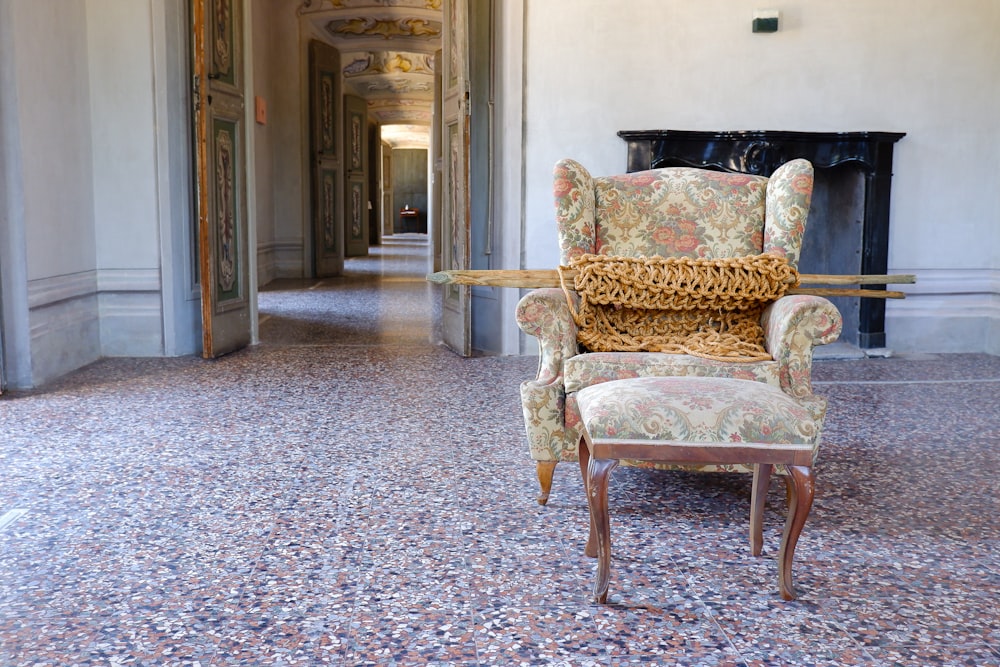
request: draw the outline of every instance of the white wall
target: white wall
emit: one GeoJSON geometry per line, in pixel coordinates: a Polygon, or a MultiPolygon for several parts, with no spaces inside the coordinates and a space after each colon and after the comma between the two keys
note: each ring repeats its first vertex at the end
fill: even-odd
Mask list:
{"type": "Polygon", "coordinates": [[[102,356],[157,356],[163,354],[163,343],[156,149],[156,117],[154,113],[154,77],[151,3],[132,0],[87,0],[86,11],[87,60],[90,95],[93,191],[102,356]]]}
{"type": "Polygon", "coordinates": [[[296,278],[308,275],[303,198],[308,193],[308,174],[303,174],[303,104],[305,99],[302,52],[298,17],[285,0],[253,0],[253,46],[254,76],[248,95],[248,105],[253,123],[253,96],[263,96],[267,107],[267,125],[254,124],[255,129],[258,284],[264,285],[276,278],[296,278]]]}
{"type": "Polygon", "coordinates": [[[996,336],[1000,317],[1000,190],[995,163],[1000,154],[1000,87],[996,82],[1000,52],[1000,4],[994,0],[840,0],[784,0],[766,5],[783,12],[778,34],[751,33],[753,4],[728,0],[630,0],[610,4],[601,0],[525,0],[525,267],[552,267],[558,260],[552,205],[551,168],[560,157],[575,157],[598,175],[622,172],[625,165],[625,143],[615,135],[622,129],[857,131],[900,131],[908,133],[895,147],[889,270],[918,273],[918,282],[907,301],[890,303],[887,315],[889,346],[901,350],[999,352],[996,336]]]}
{"type": "Polygon", "coordinates": [[[34,382],[43,381],[96,359],[101,354],[96,291],[96,242],[95,238],[90,104],[87,53],[85,2],[72,0],[58,3],[13,2],[10,8],[13,82],[6,94],[15,95],[18,123],[13,132],[20,144],[19,168],[23,209],[14,224],[23,229],[30,330],[30,353],[34,382]]]}
{"type": "MultiPolygon", "coordinates": [[[[524,119],[522,103],[524,76],[524,26],[525,14],[523,6],[515,2],[502,2],[497,4],[495,45],[498,60],[495,64],[495,81],[498,90],[495,123],[494,220],[502,221],[503,231],[499,252],[502,269],[516,269],[522,265],[524,246],[522,242],[523,228],[524,180],[522,170],[524,162],[524,143],[522,133],[524,119]]],[[[501,325],[502,354],[515,354],[528,351],[533,354],[537,349],[537,343],[528,340],[519,330],[512,318],[508,316],[501,325]]],[[[513,314],[520,295],[518,291],[506,289],[499,293],[501,313],[513,314]]]]}
{"type": "Polygon", "coordinates": [[[255,182],[249,185],[255,194],[257,253],[257,276],[258,286],[265,285],[275,277],[274,243],[275,239],[275,206],[273,192],[273,150],[274,118],[267,118],[264,125],[255,121],[255,98],[260,97],[264,102],[266,110],[273,102],[271,83],[273,79],[272,70],[275,58],[272,35],[270,28],[275,19],[275,4],[270,0],[254,0],[250,3],[252,12],[253,77],[247,90],[247,121],[254,130],[254,149],[256,157],[254,165],[255,182]]]}
{"type": "Polygon", "coordinates": [[[96,246],[94,237],[90,124],[87,55],[85,3],[79,0],[58,3],[14,2],[12,19],[16,44],[17,96],[21,122],[22,168],[23,172],[29,280],[93,271],[96,265],[96,246]]]}
{"type": "Polygon", "coordinates": [[[191,39],[188,0],[150,0],[152,15],[152,74],[157,212],[163,320],[163,355],[170,356],[200,353],[202,340],[200,288],[197,283],[194,265],[196,227],[191,173],[193,162],[192,96],[190,67],[191,39]]]}

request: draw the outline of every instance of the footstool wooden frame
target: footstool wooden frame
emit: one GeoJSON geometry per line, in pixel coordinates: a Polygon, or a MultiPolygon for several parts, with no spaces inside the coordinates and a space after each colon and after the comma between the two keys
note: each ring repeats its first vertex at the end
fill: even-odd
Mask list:
{"type": "Polygon", "coordinates": [[[596,601],[606,604],[610,577],[611,548],[608,497],[609,476],[622,459],[671,464],[752,464],[754,469],[750,518],[750,544],[753,555],[760,556],[763,544],[762,518],[770,478],[775,465],[786,465],[789,508],[778,556],[779,591],[784,600],[797,598],[792,579],[792,564],[795,548],[811,507],[814,495],[813,452],[820,425],[791,397],[768,385],[746,380],[678,377],[626,379],[592,386],[578,392],[577,401],[584,429],[580,449],[580,464],[588,499],[591,520],[586,555],[598,558],[597,578],[592,592],[596,601]],[[780,407],[785,421],[803,420],[804,442],[792,442],[786,430],[776,429],[766,434],[765,442],[741,440],[721,426],[717,432],[701,432],[682,440],[658,437],[655,421],[642,418],[657,401],[669,401],[678,390],[710,392],[721,387],[732,393],[736,388],[742,398],[715,406],[719,424],[725,421],[726,411],[737,412],[743,405],[780,407]],[[621,407],[616,406],[615,427],[608,429],[609,415],[602,412],[602,396],[606,398],[616,385],[629,389],[629,397],[621,407]],[[627,419],[645,422],[632,428],[620,422],[623,413],[628,413],[627,419]],[[588,395],[603,387],[601,396],[588,395]]]}

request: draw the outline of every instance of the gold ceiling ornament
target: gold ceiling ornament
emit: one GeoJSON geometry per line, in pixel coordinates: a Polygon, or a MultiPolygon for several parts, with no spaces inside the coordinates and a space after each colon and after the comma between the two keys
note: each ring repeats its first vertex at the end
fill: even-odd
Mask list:
{"type": "Polygon", "coordinates": [[[430,77],[434,75],[433,64],[434,60],[432,55],[407,52],[384,51],[347,54],[350,61],[343,69],[346,77],[358,77],[388,74],[423,74],[430,77]]]}
{"type": "MultiPolygon", "coordinates": [[[[442,6],[442,0],[329,0],[332,7],[336,9],[363,8],[395,7],[410,8],[420,8],[440,10],[442,6]]],[[[305,0],[310,3],[313,0],[305,0]]]]}
{"type": "Polygon", "coordinates": [[[435,39],[441,37],[441,22],[419,18],[382,19],[373,17],[356,17],[349,19],[336,19],[329,22],[326,27],[331,34],[348,38],[381,37],[386,40],[396,37],[435,39]]]}
{"type": "Polygon", "coordinates": [[[422,81],[414,81],[403,78],[397,78],[391,79],[385,78],[381,78],[370,82],[364,88],[369,92],[374,93],[379,92],[384,93],[386,92],[396,94],[425,93],[430,93],[433,91],[432,86],[432,82],[422,81]]]}
{"type": "Polygon", "coordinates": [[[431,111],[399,109],[385,109],[372,112],[379,120],[383,125],[390,124],[411,124],[418,123],[428,127],[432,118],[431,111]]]}
{"type": "Polygon", "coordinates": [[[369,110],[376,110],[384,108],[409,107],[417,107],[424,108],[427,106],[425,101],[421,100],[417,100],[410,98],[376,98],[368,101],[369,110]]]}

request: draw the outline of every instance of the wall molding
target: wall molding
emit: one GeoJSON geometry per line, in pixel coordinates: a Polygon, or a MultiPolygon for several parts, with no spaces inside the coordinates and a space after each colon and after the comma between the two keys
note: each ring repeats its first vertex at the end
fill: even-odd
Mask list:
{"type": "Polygon", "coordinates": [[[274,279],[281,278],[300,278],[305,277],[305,249],[302,240],[279,240],[271,242],[258,244],[257,252],[258,262],[258,271],[261,287],[274,279]]]}
{"type": "Polygon", "coordinates": [[[161,277],[159,269],[100,269],[97,273],[97,290],[102,293],[107,292],[160,292],[162,287],[161,277]]]}
{"type": "Polygon", "coordinates": [[[158,269],[100,269],[49,277],[28,281],[27,288],[29,309],[35,309],[86,296],[103,293],[161,292],[160,273],[158,269]]]}
{"type": "Polygon", "coordinates": [[[889,348],[904,352],[963,352],[1000,354],[1000,269],[946,269],[916,270],[894,269],[891,273],[913,273],[917,275],[917,284],[891,287],[907,293],[904,300],[890,300],[887,304],[886,322],[889,348]]]}
{"type": "Polygon", "coordinates": [[[889,288],[904,292],[907,298],[900,300],[889,300],[887,312],[912,317],[920,315],[941,315],[977,317],[1000,317],[1000,269],[939,269],[919,270],[893,269],[891,273],[911,273],[917,275],[917,283],[910,285],[894,285],[889,288]]]}
{"type": "Polygon", "coordinates": [[[159,269],[101,269],[36,279],[28,283],[28,296],[34,384],[43,383],[104,356],[160,356],[164,355],[162,285],[159,269]]]}
{"type": "Polygon", "coordinates": [[[66,295],[81,290],[86,283],[87,276],[74,273],[74,279],[55,283],[46,280],[34,297],[39,298],[38,294],[54,295],[60,298],[32,308],[29,317],[31,346],[32,386],[39,386],[100,358],[100,324],[96,294],[91,292],[72,297],[66,295]]]}
{"type": "Polygon", "coordinates": [[[91,270],[82,272],[31,280],[27,282],[28,305],[31,310],[82,297],[97,294],[97,271],[91,270]]]}

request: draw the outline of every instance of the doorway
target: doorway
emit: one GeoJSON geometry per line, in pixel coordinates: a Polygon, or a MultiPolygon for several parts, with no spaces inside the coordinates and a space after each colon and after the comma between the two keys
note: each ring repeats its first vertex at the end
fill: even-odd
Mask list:
{"type": "MultiPolygon", "coordinates": [[[[373,2],[338,3],[306,2],[297,7],[272,3],[246,2],[248,109],[248,211],[255,238],[248,260],[255,285],[263,288],[276,280],[319,276],[315,259],[320,240],[313,214],[317,199],[312,183],[316,155],[309,152],[309,115],[300,93],[308,76],[308,42],[319,38],[339,51],[343,102],[337,106],[341,145],[345,147],[335,166],[341,171],[327,193],[336,211],[332,218],[343,245],[342,257],[363,256],[395,233],[427,234],[428,264],[436,236],[433,188],[437,172],[429,151],[432,138],[435,54],[440,48],[445,14],[443,7],[406,8],[373,2]],[[395,150],[420,150],[394,143],[393,132],[398,128],[424,135],[424,192],[398,192],[392,174],[395,150]],[[361,151],[363,166],[352,163],[352,139],[359,136],[378,147],[361,151]],[[347,248],[351,232],[367,231],[365,244],[347,248]],[[399,208],[416,211],[412,223],[400,225],[399,208]],[[350,109],[345,102],[349,97],[364,99],[364,116],[356,102],[350,109]]],[[[477,172],[490,179],[486,151],[472,157],[483,162],[477,172]]],[[[489,39],[478,45],[489,56],[489,39]]],[[[449,6],[463,5],[466,0],[449,0],[449,6]]],[[[408,155],[400,161],[420,161],[420,157],[408,155]]]]}

